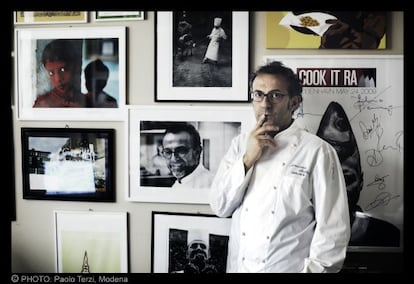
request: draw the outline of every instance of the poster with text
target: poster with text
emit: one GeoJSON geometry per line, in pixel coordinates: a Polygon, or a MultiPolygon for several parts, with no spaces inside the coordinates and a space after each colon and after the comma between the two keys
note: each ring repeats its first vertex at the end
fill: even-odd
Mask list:
{"type": "Polygon", "coordinates": [[[356,247],[382,249],[394,248],[401,249],[403,241],[404,189],[404,83],[403,56],[397,55],[353,56],[332,56],[328,55],[318,56],[265,56],[265,62],[280,61],[296,72],[303,85],[303,103],[293,116],[301,126],[320,137],[332,145],[338,153],[346,183],[351,221],[351,233],[350,248],[356,247]]]}

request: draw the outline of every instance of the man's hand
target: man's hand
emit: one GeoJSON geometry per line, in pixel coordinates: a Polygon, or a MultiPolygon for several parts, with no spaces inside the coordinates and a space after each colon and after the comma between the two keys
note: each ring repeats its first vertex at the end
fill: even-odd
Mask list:
{"type": "Polygon", "coordinates": [[[267,118],[264,114],[257,122],[255,126],[250,133],[247,143],[246,151],[243,157],[243,162],[245,167],[246,173],[250,169],[257,160],[259,160],[262,155],[264,148],[269,147],[277,147],[273,136],[268,133],[274,133],[278,131],[279,127],[269,124],[264,125],[267,118]]]}

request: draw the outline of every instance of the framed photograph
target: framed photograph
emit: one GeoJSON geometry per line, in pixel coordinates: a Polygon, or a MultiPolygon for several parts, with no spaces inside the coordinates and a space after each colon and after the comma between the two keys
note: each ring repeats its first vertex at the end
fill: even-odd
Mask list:
{"type": "Polygon", "coordinates": [[[128,251],[127,212],[106,212],[84,211],[66,211],[54,210],[55,231],[56,273],[128,273],[128,251]]]}
{"type": "Polygon", "coordinates": [[[214,215],[202,214],[180,213],[160,212],[152,211],[152,258],[151,273],[185,273],[194,274],[217,273],[226,273],[229,234],[231,223],[231,218],[220,218],[214,215]]]}
{"type": "Polygon", "coordinates": [[[251,128],[255,120],[251,107],[178,107],[138,106],[130,109],[129,118],[129,147],[130,151],[129,160],[130,178],[128,199],[132,201],[153,202],[182,203],[207,204],[209,188],[222,158],[227,151],[233,138],[241,132],[251,128]]]}
{"type": "Polygon", "coordinates": [[[16,95],[17,119],[32,120],[125,120],[124,114],[126,82],[125,65],[126,47],[125,38],[126,32],[125,27],[71,27],[69,28],[44,28],[16,29],[15,56],[16,95]]]}
{"type": "Polygon", "coordinates": [[[86,11],[15,11],[14,14],[14,24],[51,24],[56,23],[54,24],[60,23],[86,23],[88,15],[86,11]]]}
{"type": "Polygon", "coordinates": [[[303,85],[303,104],[296,114],[296,121],[304,128],[320,137],[332,145],[338,153],[345,178],[348,196],[348,201],[352,216],[352,232],[348,250],[388,251],[392,250],[401,251],[403,246],[404,224],[404,66],[403,55],[335,55],[305,56],[295,55],[293,56],[265,56],[265,61],[280,61],[297,73],[303,85]]]}
{"type": "Polygon", "coordinates": [[[116,21],[135,20],[144,20],[145,12],[143,11],[97,11],[93,13],[95,17],[94,16],[95,21],[116,21]]]}
{"type": "Polygon", "coordinates": [[[155,91],[155,102],[175,102],[179,101],[194,102],[200,101],[211,102],[249,102],[248,90],[249,70],[249,12],[218,11],[214,12],[204,11],[176,11],[172,12],[163,11],[155,13],[156,46],[155,91]]]}
{"type": "Polygon", "coordinates": [[[23,199],[37,199],[56,200],[102,202],[115,202],[114,133],[114,129],[39,128],[38,128],[21,128],[22,149],[23,199]]]}
{"type": "Polygon", "coordinates": [[[309,10],[307,11],[270,11],[266,12],[266,48],[270,49],[274,48],[279,49],[386,49],[386,37],[388,12],[384,11],[337,11],[315,10],[309,10]]]}

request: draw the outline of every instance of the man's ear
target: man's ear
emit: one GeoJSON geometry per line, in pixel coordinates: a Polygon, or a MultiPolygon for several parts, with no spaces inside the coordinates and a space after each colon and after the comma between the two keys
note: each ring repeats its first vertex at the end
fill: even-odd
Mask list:
{"type": "Polygon", "coordinates": [[[198,155],[201,155],[201,153],[203,149],[203,148],[200,144],[199,147],[198,146],[196,150],[198,155]]]}
{"type": "Polygon", "coordinates": [[[297,110],[299,106],[301,101],[301,97],[299,96],[295,96],[291,98],[290,103],[290,109],[292,113],[292,114],[297,110]]]}

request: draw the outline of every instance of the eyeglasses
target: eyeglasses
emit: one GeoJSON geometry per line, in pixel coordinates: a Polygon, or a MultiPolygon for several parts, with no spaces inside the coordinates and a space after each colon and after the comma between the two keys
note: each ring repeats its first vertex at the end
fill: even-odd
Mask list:
{"type": "Polygon", "coordinates": [[[280,103],[284,96],[287,96],[287,94],[284,94],[278,91],[271,91],[266,94],[258,90],[256,90],[251,92],[251,96],[254,102],[259,102],[263,101],[264,98],[267,97],[271,103],[280,103]]]}
{"type": "Polygon", "coordinates": [[[169,159],[171,158],[174,153],[177,157],[177,155],[181,158],[185,157],[185,155],[189,152],[190,148],[184,146],[180,146],[174,149],[164,148],[162,151],[163,156],[169,159]]]}

